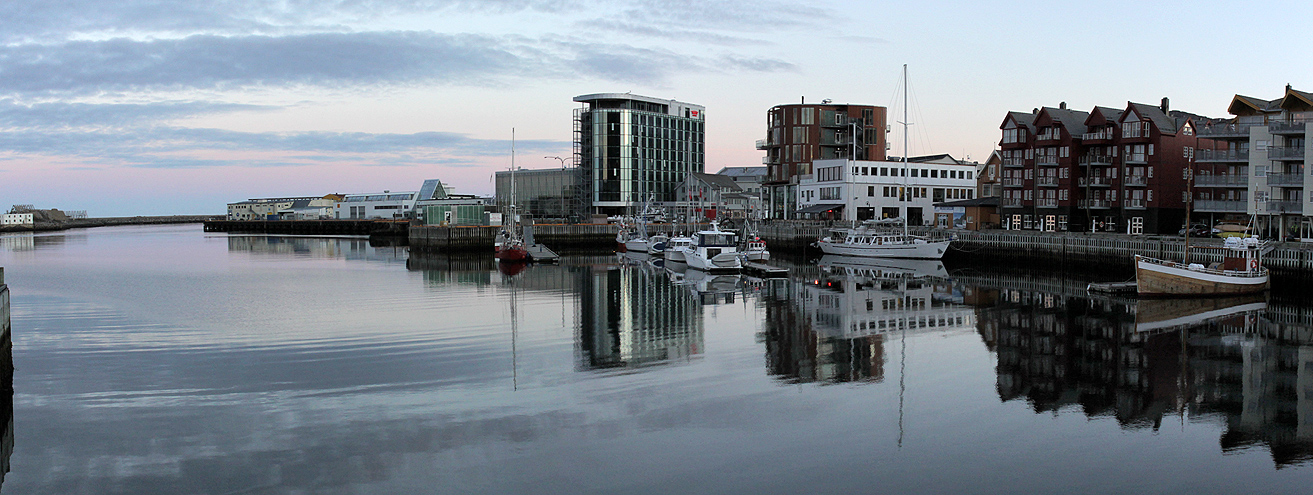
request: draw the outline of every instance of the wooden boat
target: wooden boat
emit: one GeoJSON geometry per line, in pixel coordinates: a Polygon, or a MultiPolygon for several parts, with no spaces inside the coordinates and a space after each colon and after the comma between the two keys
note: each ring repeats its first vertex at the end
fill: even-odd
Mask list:
{"type": "Polygon", "coordinates": [[[1270,289],[1270,275],[1268,269],[1262,265],[1261,256],[1265,244],[1253,237],[1231,237],[1224,240],[1224,257],[1222,262],[1206,266],[1196,263],[1185,263],[1157,259],[1139,255],[1135,256],[1137,290],[1139,295],[1154,296],[1210,296],[1260,293],[1270,289]]]}
{"type": "Polygon", "coordinates": [[[866,224],[853,229],[832,229],[829,236],[820,239],[816,244],[824,254],[887,258],[924,259],[941,259],[951,243],[949,239],[937,240],[924,238],[897,232],[881,231],[866,224]]]}

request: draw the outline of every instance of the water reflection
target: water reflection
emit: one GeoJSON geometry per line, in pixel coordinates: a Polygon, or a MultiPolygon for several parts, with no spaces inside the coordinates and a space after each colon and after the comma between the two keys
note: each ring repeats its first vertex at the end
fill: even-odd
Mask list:
{"type": "Polygon", "coordinates": [[[67,240],[67,236],[60,234],[47,234],[39,235],[32,233],[18,233],[14,234],[4,234],[0,235],[0,250],[19,252],[24,251],[32,251],[36,250],[57,248],[63,246],[67,240]]]}
{"type": "Polygon", "coordinates": [[[996,296],[992,301],[981,299],[979,332],[997,351],[997,394],[1004,401],[1025,400],[1035,412],[1055,412],[1073,406],[1089,417],[1113,417],[1124,429],[1158,429],[1167,421],[1224,424],[1219,443],[1223,452],[1265,445],[1278,467],[1313,460],[1313,328],[1308,307],[1271,305],[1262,297],[1206,299],[1145,300],[1087,297],[1059,280],[1031,275],[1012,278],[976,277],[971,280],[996,296]]]}
{"type": "Polygon", "coordinates": [[[345,259],[351,261],[365,261],[391,263],[405,263],[408,258],[408,247],[374,243],[365,238],[337,238],[249,235],[227,235],[227,240],[229,252],[243,252],[255,254],[272,259],[345,259]]]}
{"type": "Polygon", "coordinates": [[[884,377],[886,339],[900,338],[911,332],[942,331],[967,331],[975,326],[975,311],[958,303],[963,297],[952,285],[941,262],[920,260],[884,260],[839,256],[826,256],[813,266],[795,266],[793,279],[781,289],[764,292],[765,328],[762,337],[766,347],[768,373],[788,383],[880,382],[884,377]]]}
{"type": "Polygon", "coordinates": [[[575,269],[580,301],[580,319],[577,339],[579,368],[587,370],[627,367],[638,367],[675,360],[686,360],[702,353],[704,326],[698,298],[685,287],[673,282],[668,272],[650,261],[630,257],[637,262],[625,262],[615,266],[596,266],[575,269]]]}

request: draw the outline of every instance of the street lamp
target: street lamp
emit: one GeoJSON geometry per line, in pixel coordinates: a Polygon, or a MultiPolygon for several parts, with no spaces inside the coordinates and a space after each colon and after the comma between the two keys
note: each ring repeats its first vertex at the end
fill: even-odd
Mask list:
{"type": "MultiPolygon", "coordinates": [[[[564,174],[562,174],[562,179],[561,202],[560,213],[564,224],[565,217],[567,217],[565,209],[565,183],[564,174]]],[[[555,159],[559,161],[563,172],[566,168],[565,159],[558,156],[545,156],[544,159],[555,159]]]]}

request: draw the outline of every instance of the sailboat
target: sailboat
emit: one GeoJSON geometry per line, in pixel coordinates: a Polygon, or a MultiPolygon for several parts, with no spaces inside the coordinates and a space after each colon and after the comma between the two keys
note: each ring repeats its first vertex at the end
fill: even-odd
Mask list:
{"type": "Polygon", "coordinates": [[[514,129],[512,129],[511,165],[510,170],[510,200],[507,212],[510,218],[503,221],[503,228],[498,234],[494,242],[495,258],[500,262],[524,262],[532,260],[519,231],[519,216],[516,209],[515,178],[514,179],[515,167],[514,161],[515,153],[515,142],[514,129]]]}
{"type": "MultiPolygon", "coordinates": [[[[923,237],[910,235],[906,221],[901,221],[903,228],[901,233],[880,229],[882,221],[868,221],[857,227],[849,229],[832,229],[828,236],[820,238],[815,245],[825,254],[890,258],[941,259],[950,244],[951,239],[928,239],[923,237]]],[[[908,116],[907,65],[903,65],[904,106],[903,133],[904,137],[903,160],[904,195],[912,194],[908,185],[908,116]]]]}

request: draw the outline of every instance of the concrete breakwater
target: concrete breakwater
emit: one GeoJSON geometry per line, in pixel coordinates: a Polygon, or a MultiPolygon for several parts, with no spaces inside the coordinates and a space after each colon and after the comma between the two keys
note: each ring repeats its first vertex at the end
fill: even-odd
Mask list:
{"type": "Polygon", "coordinates": [[[0,231],[55,231],[79,228],[88,228],[108,226],[174,224],[201,223],[214,218],[214,215],[170,215],[168,216],[99,217],[95,218],[80,218],[51,222],[39,221],[31,226],[4,226],[0,231]]]}

